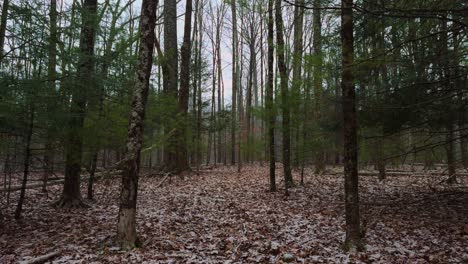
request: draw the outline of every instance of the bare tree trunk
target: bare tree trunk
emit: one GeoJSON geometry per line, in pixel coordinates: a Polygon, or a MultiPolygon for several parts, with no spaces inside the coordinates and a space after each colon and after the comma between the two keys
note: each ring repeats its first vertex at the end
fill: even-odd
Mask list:
{"type": "Polygon", "coordinates": [[[255,44],[254,28],[253,21],[249,21],[251,22],[250,29],[250,37],[249,50],[250,54],[249,63],[249,67],[248,71],[249,71],[247,88],[246,101],[246,114],[245,118],[246,130],[246,144],[245,159],[248,164],[251,160],[252,138],[253,134],[251,134],[251,125],[252,119],[251,114],[252,104],[253,80],[254,76],[253,72],[257,70],[254,67],[256,53],[255,50],[256,49],[255,44]]]}
{"type": "Polygon", "coordinates": [[[189,166],[187,158],[188,153],[187,148],[187,136],[186,134],[188,123],[187,117],[188,113],[189,88],[190,84],[191,42],[191,31],[192,9],[192,0],[187,0],[186,5],[185,19],[183,43],[181,50],[181,62],[180,79],[179,104],[182,121],[179,131],[179,136],[178,171],[180,172],[188,170],[189,166]]]}
{"type": "MultiPolygon", "coordinates": [[[[202,114],[203,110],[202,101],[202,45],[203,37],[202,26],[203,28],[202,18],[203,12],[199,12],[199,31],[200,37],[199,35],[198,50],[198,66],[197,73],[198,71],[197,77],[199,81],[198,85],[197,94],[197,171],[202,161],[201,148],[200,143],[201,145],[201,139],[202,133],[201,129],[202,121],[202,114]]],[[[201,0],[201,6],[204,7],[204,2],[205,1],[201,0]]]]}
{"type": "MultiPolygon", "coordinates": [[[[171,112],[168,118],[173,118],[175,120],[177,112],[172,113],[174,106],[173,104],[177,103],[178,85],[178,53],[177,30],[177,1],[171,0],[164,0],[164,50],[163,73],[163,89],[167,97],[169,111],[171,112]]],[[[177,139],[174,134],[174,127],[170,127],[174,124],[167,124],[165,128],[168,135],[168,142],[165,148],[165,166],[167,171],[173,171],[177,166],[177,139]]]]}
{"type": "Polygon", "coordinates": [[[285,46],[283,34],[284,27],[283,22],[281,6],[281,0],[276,0],[276,21],[277,43],[277,49],[278,67],[280,74],[281,105],[282,113],[283,117],[282,121],[283,143],[283,156],[284,176],[285,180],[286,194],[288,194],[288,187],[294,186],[294,184],[291,172],[290,159],[290,106],[289,102],[288,81],[288,73],[285,62],[285,46]]]}
{"type": "Polygon", "coordinates": [[[143,123],[145,116],[145,108],[147,100],[149,87],[149,82],[153,61],[153,49],[155,40],[156,8],[158,4],[158,0],[143,0],[141,12],[140,25],[140,36],[139,59],[136,71],[133,97],[128,129],[128,134],[122,176],[122,185],[120,197],[120,205],[117,229],[117,241],[121,248],[126,249],[131,249],[138,245],[138,241],[136,231],[136,211],[138,184],[140,159],[143,137],[143,123]]]}
{"type": "Polygon", "coordinates": [[[273,0],[269,0],[268,5],[268,35],[267,39],[268,43],[268,75],[266,91],[266,108],[268,120],[268,134],[269,156],[269,164],[270,186],[270,191],[272,192],[276,191],[275,158],[275,125],[276,113],[274,109],[273,93],[274,71],[273,67],[274,57],[274,45],[273,40],[274,36],[273,5],[273,0]]]}
{"type": "Polygon", "coordinates": [[[29,126],[28,131],[26,137],[25,147],[24,166],[23,176],[20,195],[17,207],[15,211],[15,216],[14,214],[15,219],[19,219],[21,216],[22,207],[24,202],[26,187],[29,171],[31,153],[31,149],[30,148],[34,125],[34,106],[31,106],[30,109],[29,126]]]}
{"type": "MultiPolygon", "coordinates": [[[[194,32],[192,35],[192,43],[194,46],[193,58],[194,62],[193,61],[194,68],[192,76],[193,93],[192,94],[192,105],[193,119],[195,122],[192,123],[195,129],[197,122],[196,123],[197,103],[197,95],[198,81],[199,81],[197,71],[198,73],[198,54],[200,51],[198,50],[199,34],[198,27],[199,20],[200,4],[200,0],[195,0],[194,27],[194,32]]],[[[192,132],[192,142],[195,144],[190,153],[190,157],[191,164],[196,166],[197,152],[196,147],[197,135],[197,131],[192,132]]]]}
{"type": "Polygon", "coordinates": [[[237,113],[237,93],[238,87],[237,88],[238,75],[237,77],[238,71],[238,63],[237,59],[238,51],[237,20],[236,7],[236,0],[231,0],[232,24],[232,35],[233,33],[232,42],[233,46],[232,63],[232,108],[231,119],[232,119],[231,126],[231,165],[234,165],[236,161],[236,131],[237,117],[236,119],[237,113]]]}
{"type": "MultiPolygon", "coordinates": [[[[321,0],[314,0],[313,28],[313,53],[316,58],[316,62],[314,65],[313,84],[314,82],[314,97],[315,101],[314,112],[314,116],[317,123],[320,123],[321,116],[322,94],[322,75],[322,65],[321,28],[322,23],[321,18],[321,0]]],[[[322,174],[325,170],[325,153],[323,149],[324,144],[319,144],[319,149],[314,153],[316,154],[315,161],[315,174],[322,174]]]]}
{"type": "Polygon", "coordinates": [[[9,4],[9,0],[4,0],[2,8],[2,14],[0,20],[0,67],[1,67],[4,56],[3,52],[5,40],[6,27],[7,23],[8,14],[9,4]]]}
{"type": "Polygon", "coordinates": [[[448,177],[447,182],[449,184],[457,183],[456,171],[456,167],[454,151],[455,150],[453,124],[451,123],[447,126],[447,130],[446,147],[445,145],[447,157],[448,177]]]}
{"type": "MultiPolygon", "coordinates": [[[[55,110],[55,93],[56,71],[56,67],[57,63],[56,56],[57,55],[56,46],[58,38],[57,33],[57,5],[56,0],[51,0],[50,3],[49,17],[50,21],[50,31],[48,51],[48,83],[49,87],[48,92],[47,113],[50,114],[55,110]]],[[[48,119],[47,122],[47,133],[45,146],[44,165],[43,184],[42,191],[47,193],[47,184],[48,178],[53,172],[53,162],[54,158],[53,141],[51,127],[52,120],[48,119]]]]}
{"type": "Polygon", "coordinates": [[[80,178],[82,155],[83,138],[79,131],[83,128],[86,111],[87,97],[87,91],[89,91],[89,87],[93,87],[94,82],[93,78],[94,72],[94,50],[96,26],[97,0],[85,0],[82,11],[82,26],[80,40],[80,52],[81,56],[79,62],[77,76],[77,83],[73,91],[70,113],[71,115],[69,123],[68,142],[66,146],[66,158],[65,181],[61,199],[54,204],[58,207],[84,207],[88,206],[82,202],[80,191],[80,178]]]}
{"type": "Polygon", "coordinates": [[[360,224],[359,202],[358,181],[358,166],[356,110],[355,107],[355,87],[353,82],[354,78],[353,74],[354,46],[353,27],[354,27],[352,6],[353,8],[353,0],[341,0],[341,31],[342,53],[342,84],[341,82],[343,100],[344,150],[344,165],[345,187],[345,200],[346,238],[344,248],[348,251],[359,251],[364,247],[361,239],[360,224]]]}
{"type": "MultiPolygon", "coordinates": [[[[222,110],[222,72],[221,49],[221,34],[222,34],[221,30],[223,25],[222,22],[224,18],[224,6],[223,3],[220,9],[219,6],[217,10],[216,25],[216,35],[215,40],[216,38],[215,45],[216,49],[217,79],[218,80],[217,87],[217,91],[218,99],[217,97],[218,107],[218,112],[219,114],[222,110]]],[[[223,130],[219,130],[217,133],[217,162],[222,162],[222,155],[224,147],[222,144],[222,140],[223,130]]]]}
{"type": "Polygon", "coordinates": [[[295,149],[293,163],[293,167],[297,168],[299,167],[300,151],[299,141],[300,123],[299,112],[300,98],[301,88],[303,84],[302,77],[302,68],[303,46],[303,32],[304,10],[304,0],[295,0],[294,19],[294,49],[292,59],[293,72],[292,93],[292,101],[293,121],[295,144],[295,149]]]}

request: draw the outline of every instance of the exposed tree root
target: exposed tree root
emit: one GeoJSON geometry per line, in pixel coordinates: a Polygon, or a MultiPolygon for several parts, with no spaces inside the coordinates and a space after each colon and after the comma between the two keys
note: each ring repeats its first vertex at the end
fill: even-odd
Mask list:
{"type": "Polygon", "coordinates": [[[59,200],[53,203],[52,206],[58,208],[89,208],[90,206],[84,202],[83,202],[81,198],[64,197],[62,196],[59,200]]]}

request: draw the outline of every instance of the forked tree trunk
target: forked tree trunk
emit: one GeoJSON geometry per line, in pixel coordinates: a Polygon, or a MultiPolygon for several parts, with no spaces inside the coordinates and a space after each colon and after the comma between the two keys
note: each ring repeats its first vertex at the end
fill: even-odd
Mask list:
{"type": "Polygon", "coordinates": [[[294,186],[294,184],[291,172],[290,161],[290,109],[288,89],[288,75],[286,66],[285,61],[285,46],[283,34],[284,27],[283,22],[281,4],[282,0],[276,0],[276,22],[277,44],[277,50],[278,66],[280,74],[281,107],[282,111],[282,128],[283,136],[282,134],[283,144],[283,157],[284,177],[285,181],[286,193],[288,193],[288,187],[294,186]]]}
{"type": "Polygon", "coordinates": [[[353,82],[354,78],[353,74],[354,46],[353,27],[354,27],[352,6],[353,8],[353,0],[341,0],[341,32],[342,54],[342,74],[341,72],[342,81],[341,85],[342,89],[344,148],[344,166],[345,188],[345,200],[346,238],[344,246],[346,251],[357,251],[362,250],[363,246],[361,238],[360,225],[359,200],[358,185],[358,165],[356,116],[355,101],[355,87],[353,82]]]}
{"type": "Polygon", "coordinates": [[[120,204],[117,229],[117,242],[122,249],[130,249],[138,246],[138,242],[136,230],[136,211],[138,184],[140,159],[143,137],[143,123],[145,115],[145,108],[147,100],[149,87],[149,82],[153,61],[153,49],[155,38],[156,8],[159,0],[143,0],[141,12],[140,25],[139,61],[136,70],[133,96],[129,121],[127,141],[122,176],[122,187],[120,197],[120,204]]]}

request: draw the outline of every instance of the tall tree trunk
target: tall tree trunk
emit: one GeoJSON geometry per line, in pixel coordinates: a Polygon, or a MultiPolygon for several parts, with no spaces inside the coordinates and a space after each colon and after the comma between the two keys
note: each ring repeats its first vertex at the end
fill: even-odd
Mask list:
{"type": "MultiPolygon", "coordinates": [[[[200,52],[198,48],[199,37],[199,33],[198,28],[199,28],[199,24],[200,0],[195,0],[194,27],[194,32],[192,35],[192,42],[194,45],[193,59],[194,61],[193,63],[194,67],[192,77],[193,92],[192,95],[192,106],[193,118],[194,122],[192,122],[193,127],[196,128],[197,122],[196,123],[197,109],[197,95],[198,81],[202,82],[198,78],[198,73],[197,75],[199,65],[198,58],[198,53],[200,52]]],[[[194,145],[193,149],[190,154],[191,160],[191,164],[196,166],[197,158],[197,151],[196,147],[197,137],[197,131],[193,131],[192,136],[192,141],[194,145]]]]}
{"type": "Polygon", "coordinates": [[[4,56],[3,52],[4,50],[4,45],[5,39],[6,29],[8,14],[9,4],[9,0],[4,0],[2,8],[2,14],[0,20],[0,67],[1,67],[4,56]]]}
{"type": "MultiPolygon", "coordinates": [[[[48,93],[47,112],[49,116],[55,111],[55,93],[56,71],[56,67],[57,63],[56,56],[57,55],[56,46],[58,40],[57,31],[57,4],[56,0],[51,0],[50,3],[49,17],[50,21],[50,32],[48,50],[48,93]]],[[[52,124],[52,120],[48,118],[47,123],[47,131],[45,147],[44,162],[44,170],[42,191],[45,192],[47,191],[47,184],[48,178],[53,172],[53,164],[54,154],[53,145],[52,124]]]]}
{"type": "Polygon", "coordinates": [[[231,0],[232,24],[232,35],[233,33],[232,40],[233,47],[232,60],[232,105],[231,120],[232,118],[231,125],[231,165],[234,165],[236,161],[236,133],[237,117],[236,119],[237,113],[237,92],[238,88],[237,85],[238,75],[237,77],[238,71],[238,64],[237,60],[238,50],[238,42],[237,21],[236,4],[236,0],[231,0]]]}
{"type": "Polygon", "coordinates": [[[281,104],[282,114],[282,125],[283,155],[284,176],[285,182],[286,192],[288,195],[288,187],[294,186],[294,184],[291,172],[290,161],[290,106],[289,102],[288,81],[288,73],[285,62],[285,46],[283,34],[284,27],[283,22],[281,4],[281,0],[276,0],[276,22],[277,44],[277,49],[276,49],[278,61],[278,67],[280,75],[281,104]]]}
{"type": "Polygon", "coordinates": [[[15,211],[15,216],[14,214],[15,219],[19,219],[21,216],[22,207],[24,202],[27,181],[29,173],[30,160],[31,154],[31,148],[30,148],[34,125],[34,106],[30,106],[30,112],[28,128],[25,144],[25,150],[23,170],[23,176],[20,195],[17,207],[15,211]]]}
{"type": "Polygon", "coordinates": [[[252,117],[251,118],[252,100],[254,72],[256,70],[254,64],[256,55],[255,48],[256,50],[255,43],[254,28],[253,21],[251,21],[250,30],[250,37],[249,50],[250,54],[249,63],[249,70],[247,90],[246,99],[246,115],[245,119],[246,129],[246,144],[245,159],[247,163],[251,161],[252,140],[253,134],[251,133],[252,117]]]}
{"type": "MultiPolygon", "coordinates": [[[[446,123],[447,132],[446,141],[446,147],[448,176],[447,183],[452,184],[457,182],[456,173],[455,149],[454,138],[454,124],[453,117],[455,109],[451,108],[454,103],[451,96],[447,101],[449,102],[448,113],[446,123]]],[[[453,96],[455,93],[452,81],[451,75],[449,49],[447,19],[447,14],[444,15],[445,20],[441,21],[442,25],[441,26],[443,31],[441,34],[441,47],[442,55],[441,61],[443,82],[447,93],[453,96]]]]}
{"type": "Polygon", "coordinates": [[[342,74],[341,72],[342,81],[341,85],[342,89],[344,147],[344,165],[345,187],[345,205],[346,231],[345,250],[350,251],[357,251],[362,249],[362,243],[360,229],[359,197],[358,188],[358,174],[357,131],[355,101],[355,91],[353,71],[354,51],[354,44],[353,29],[354,25],[353,18],[353,0],[341,0],[341,32],[342,54],[342,74]]]}
{"type": "MultiPolygon", "coordinates": [[[[104,108],[104,102],[106,91],[106,87],[105,87],[109,72],[109,68],[111,64],[113,59],[112,50],[118,31],[116,27],[118,20],[121,16],[121,15],[128,6],[131,6],[132,2],[127,2],[127,4],[120,9],[120,4],[121,0],[118,0],[115,7],[112,11],[112,17],[110,26],[109,31],[109,36],[105,43],[102,67],[101,70],[101,77],[99,82],[98,101],[98,118],[97,123],[101,122],[104,114],[103,112],[104,108]]],[[[93,192],[94,176],[97,168],[97,164],[98,154],[101,147],[100,139],[98,139],[96,143],[91,147],[91,164],[90,175],[88,181],[87,197],[89,200],[93,200],[93,192]]],[[[131,33],[131,38],[133,38],[133,33],[131,33]]]]}
{"type": "Polygon", "coordinates": [[[179,135],[178,170],[180,172],[185,171],[189,169],[189,166],[187,158],[188,153],[187,148],[187,137],[186,133],[188,124],[187,116],[188,112],[189,88],[190,84],[191,42],[191,31],[192,9],[192,0],[187,0],[186,5],[185,19],[184,32],[183,42],[181,50],[181,63],[180,78],[179,105],[180,109],[179,109],[181,116],[182,120],[181,125],[178,131],[179,135]]]}
{"type": "MultiPolygon", "coordinates": [[[[218,108],[218,113],[221,113],[222,109],[222,72],[221,49],[221,31],[224,12],[224,6],[222,6],[222,9],[218,9],[217,13],[216,34],[216,40],[215,45],[216,49],[217,79],[218,80],[217,87],[217,93],[218,97],[217,100],[218,108]]],[[[219,130],[217,133],[217,162],[222,162],[222,155],[224,147],[222,144],[222,140],[223,130],[219,130]]]]}
{"type": "Polygon", "coordinates": [[[177,101],[178,87],[178,53],[177,30],[177,1],[171,0],[164,0],[164,51],[163,74],[163,89],[167,97],[168,107],[170,113],[167,117],[174,120],[168,122],[165,128],[168,135],[168,141],[165,150],[165,166],[167,171],[174,171],[177,167],[177,139],[174,135],[174,126],[176,116],[176,112],[172,113],[174,105],[177,101]]]}
{"type": "MultiPolygon", "coordinates": [[[[212,84],[210,110],[210,120],[207,141],[207,150],[206,165],[208,166],[211,161],[211,156],[214,143],[213,140],[215,132],[215,116],[216,106],[215,102],[216,84],[217,79],[216,70],[216,55],[214,42],[213,40],[211,41],[212,45],[212,50],[213,54],[212,59],[212,84]]],[[[214,155],[216,152],[216,147],[214,147],[214,155]]],[[[216,156],[214,160],[215,166],[216,164],[216,156]]],[[[212,27],[214,23],[214,21],[213,20],[212,23],[212,27]]]]}
{"type": "Polygon", "coordinates": [[[276,115],[274,107],[273,96],[274,90],[273,92],[274,72],[273,66],[274,58],[274,45],[273,41],[274,35],[273,7],[273,0],[269,0],[268,5],[268,35],[267,39],[268,43],[268,68],[268,72],[266,92],[266,109],[268,121],[268,134],[269,156],[269,164],[270,186],[270,191],[276,191],[275,159],[275,123],[276,115]]]}
{"type": "MultiPolygon", "coordinates": [[[[202,98],[202,49],[203,33],[202,29],[203,27],[202,18],[203,12],[199,12],[199,31],[200,37],[199,35],[198,50],[198,62],[197,77],[199,81],[198,83],[197,96],[197,144],[197,170],[198,170],[202,160],[201,149],[201,139],[202,133],[201,129],[202,125],[202,115],[203,111],[202,98]]],[[[204,7],[204,2],[205,1],[201,0],[201,6],[204,7]]]]}
{"type": "MultiPolygon", "coordinates": [[[[460,146],[461,162],[464,169],[468,171],[468,157],[467,146],[468,148],[467,139],[468,135],[467,131],[466,122],[466,110],[463,100],[465,93],[461,92],[460,99],[460,105],[462,106],[459,111],[460,115],[458,121],[458,126],[460,141],[460,146]]],[[[460,30],[461,29],[457,29],[455,24],[452,26],[456,29],[453,29],[453,62],[454,76],[455,80],[454,83],[454,87],[456,91],[463,91],[463,77],[460,72],[459,36],[460,30]]]]}
{"type": "Polygon", "coordinates": [[[294,130],[295,146],[295,150],[293,162],[293,166],[297,169],[299,165],[300,153],[299,139],[300,125],[300,116],[299,111],[301,88],[303,84],[302,77],[302,68],[303,46],[303,32],[304,10],[304,0],[295,0],[294,21],[294,50],[292,58],[293,75],[292,90],[292,105],[294,130]]]}
{"type": "Polygon", "coordinates": [[[138,245],[138,241],[136,231],[136,211],[138,184],[140,159],[143,137],[143,123],[145,116],[145,108],[147,101],[149,86],[149,82],[153,61],[153,50],[155,38],[155,34],[154,30],[156,22],[156,8],[158,4],[158,0],[143,0],[141,12],[140,25],[140,35],[139,60],[136,71],[133,96],[129,120],[126,149],[123,167],[122,178],[122,185],[120,197],[120,204],[117,229],[117,240],[120,247],[124,249],[131,249],[138,245]]]}
{"type": "MultiPolygon", "coordinates": [[[[313,52],[315,59],[313,75],[314,93],[315,104],[314,105],[314,114],[315,120],[319,125],[321,117],[322,93],[322,75],[322,65],[321,28],[322,21],[321,20],[321,0],[314,0],[313,27],[313,52]]],[[[319,174],[325,172],[325,153],[323,149],[324,144],[319,144],[319,149],[314,153],[316,154],[315,161],[315,174],[319,174]]]]}
{"type": "Polygon", "coordinates": [[[71,116],[68,126],[68,130],[66,150],[65,181],[61,199],[54,204],[59,207],[82,207],[87,206],[81,201],[80,186],[80,178],[82,155],[83,138],[80,132],[83,128],[86,111],[87,97],[87,93],[94,83],[94,50],[96,26],[97,0],[85,0],[82,10],[82,25],[80,39],[80,57],[78,66],[77,79],[73,92],[70,111],[71,116]]]}

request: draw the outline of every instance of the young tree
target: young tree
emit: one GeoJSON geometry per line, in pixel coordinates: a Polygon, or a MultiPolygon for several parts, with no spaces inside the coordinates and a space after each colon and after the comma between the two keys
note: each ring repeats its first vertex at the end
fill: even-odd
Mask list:
{"type": "Polygon", "coordinates": [[[124,249],[131,249],[138,245],[138,241],[136,231],[136,209],[140,160],[143,137],[143,124],[145,116],[145,110],[148,94],[151,71],[153,63],[153,49],[155,41],[156,8],[158,4],[158,0],[143,0],[141,12],[140,27],[139,59],[135,75],[133,96],[129,120],[126,149],[122,175],[122,185],[120,197],[120,204],[117,229],[117,243],[124,249]]]}
{"type": "Polygon", "coordinates": [[[281,4],[281,0],[276,0],[276,6],[275,4],[276,14],[276,27],[277,45],[276,54],[277,52],[278,66],[280,77],[281,103],[282,117],[282,131],[283,155],[284,177],[285,181],[286,193],[288,193],[288,187],[294,186],[294,184],[291,172],[290,159],[290,110],[288,84],[288,71],[286,66],[285,57],[285,46],[283,34],[284,27],[283,22],[281,4]]]}
{"type": "Polygon", "coordinates": [[[353,5],[353,0],[341,0],[341,32],[342,54],[342,69],[341,76],[343,118],[344,154],[345,199],[346,229],[345,251],[357,251],[362,249],[362,244],[360,228],[359,200],[358,189],[358,178],[357,133],[355,99],[355,91],[353,69],[354,58],[353,13],[352,9],[353,5]]]}
{"type": "Polygon", "coordinates": [[[82,202],[80,191],[80,178],[82,157],[83,139],[82,133],[86,111],[87,98],[90,87],[93,87],[94,63],[94,50],[96,26],[97,4],[97,0],[85,0],[82,9],[82,25],[80,39],[80,58],[78,64],[77,74],[73,89],[71,98],[70,115],[68,126],[66,150],[65,179],[63,191],[61,197],[55,204],[58,207],[84,207],[88,206],[82,202]]]}

